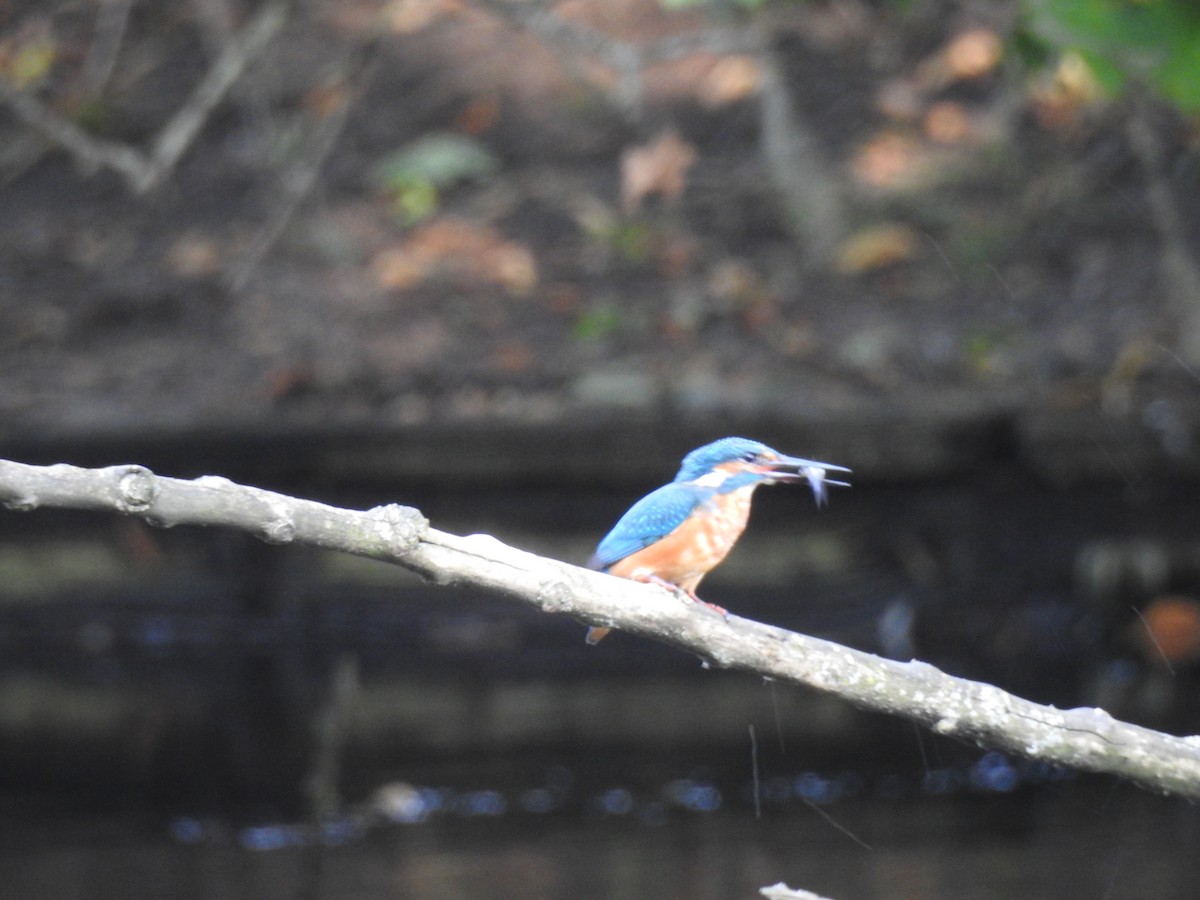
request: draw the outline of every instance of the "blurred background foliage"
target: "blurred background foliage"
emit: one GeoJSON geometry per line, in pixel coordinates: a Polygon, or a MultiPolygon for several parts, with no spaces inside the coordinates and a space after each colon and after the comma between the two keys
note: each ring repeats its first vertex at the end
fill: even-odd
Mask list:
{"type": "MultiPolygon", "coordinates": [[[[79,310],[122,326],[98,349],[110,378],[136,393],[151,384],[125,359],[142,339],[168,341],[208,314],[230,337],[199,368],[212,392],[183,400],[190,416],[221,406],[251,422],[264,410],[315,422],[323,405],[380,423],[494,414],[498,394],[517,381],[528,416],[569,416],[579,401],[612,409],[769,407],[795,395],[787,415],[900,389],[917,393],[970,384],[1001,404],[1034,384],[1067,400],[1078,377],[1115,409],[1131,379],[1182,373],[1168,352],[1134,352],[1157,341],[1188,365],[1200,360],[1200,276],[1191,206],[1200,38],[1195,7],[1180,0],[977,0],[968,2],[831,0],[753,5],[607,0],[523,4],[494,0],[360,0],[342,4],[195,0],[167,14],[132,0],[11,4],[0,17],[0,57],[9,137],[0,161],[10,222],[44,216],[45,230],[0,233],[0,255],[23,302],[0,309],[14,350],[50,349],[23,360],[30,380],[4,393],[13,415],[52,399],[55,375],[81,364],[66,346],[81,327],[79,310]],[[75,218],[51,212],[46,193],[61,171],[71,180],[75,218]],[[115,178],[132,196],[106,193],[115,178]]],[[[72,379],[87,392],[96,379],[81,372],[72,379]]]]}
{"type": "Polygon", "coordinates": [[[1101,85],[1117,95],[1132,82],[1152,89],[1183,112],[1200,113],[1200,8],[1184,0],[1021,0],[1032,34],[1058,53],[1078,52],[1101,85]]]}

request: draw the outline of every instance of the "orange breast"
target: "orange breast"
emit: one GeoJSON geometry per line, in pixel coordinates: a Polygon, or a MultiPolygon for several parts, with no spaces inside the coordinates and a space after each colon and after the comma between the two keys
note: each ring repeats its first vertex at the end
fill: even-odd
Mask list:
{"type": "Polygon", "coordinates": [[[609,568],[610,574],[637,580],[653,575],[693,593],[702,578],[725,558],[745,528],[748,519],[751,497],[755,486],[751,485],[725,494],[717,495],[700,507],[675,530],[657,542],[620,560],[609,568]]]}

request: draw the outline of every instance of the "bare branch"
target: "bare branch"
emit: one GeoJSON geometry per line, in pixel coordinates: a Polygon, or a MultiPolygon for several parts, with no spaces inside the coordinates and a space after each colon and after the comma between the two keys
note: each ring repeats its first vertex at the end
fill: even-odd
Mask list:
{"type": "Polygon", "coordinates": [[[109,168],[119,173],[135,193],[143,193],[158,185],[174,168],[183,154],[196,138],[212,111],[242,74],[248,64],[274,36],[286,21],[289,0],[270,0],[229,44],[213,64],[187,101],[160,130],[148,154],[124,144],[95,137],[27,92],[16,90],[0,79],[0,96],[18,117],[49,140],[66,150],[88,169],[109,168]]]}
{"type": "Polygon", "coordinates": [[[269,542],[307,544],[393,562],[438,583],[467,583],[519,599],[549,613],[566,614],[588,623],[624,629],[692,651],[716,666],[739,669],[833,693],[861,708],[908,717],[940,733],[1050,764],[1123,777],[1153,790],[1200,800],[1200,737],[1176,737],[1116,720],[1100,709],[1061,710],[1021,699],[988,684],[952,677],[920,661],[899,662],[735,616],[725,619],[652,586],[626,581],[512,548],[487,535],[458,536],[434,530],[417,509],[391,505],[365,511],[347,510],[245,486],[212,475],[190,481],[161,477],[136,464],[90,470],[66,465],[43,467],[0,460],[0,502],[12,510],[27,511],[43,506],[113,511],[138,516],[160,527],[187,524],[229,527],[249,532],[269,542]]]}
{"type": "Polygon", "coordinates": [[[6,81],[0,78],[0,95],[15,115],[48,140],[68,151],[80,165],[90,172],[106,167],[117,172],[132,186],[138,182],[147,166],[147,160],[141,152],[124,144],[95,137],[69,120],[61,116],[28,92],[14,90],[6,81]]]}
{"type": "Polygon", "coordinates": [[[194,90],[192,95],[159,132],[150,155],[149,166],[141,182],[133,184],[136,191],[143,192],[155,186],[169,173],[200,131],[212,111],[240,76],[248,64],[272,39],[286,21],[289,3],[285,0],[270,0],[226,47],[194,90]]]}

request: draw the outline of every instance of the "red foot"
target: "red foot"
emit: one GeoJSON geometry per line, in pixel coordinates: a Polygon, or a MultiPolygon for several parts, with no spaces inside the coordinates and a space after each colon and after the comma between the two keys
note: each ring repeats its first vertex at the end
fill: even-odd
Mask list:
{"type": "Polygon", "coordinates": [[[638,580],[659,586],[671,592],[681,599],[699,604],[717,613],[728,620],[729,612],[723,607],[710,603],[699,598],[694,591],[690,591],[655,575],[648,575],[638,580]]]}

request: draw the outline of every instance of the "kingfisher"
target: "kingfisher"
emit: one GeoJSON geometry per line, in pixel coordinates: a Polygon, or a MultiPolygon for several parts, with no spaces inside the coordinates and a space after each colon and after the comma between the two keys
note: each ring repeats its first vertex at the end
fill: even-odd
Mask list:
{"type": "MultiPolygon", "coordinates": [[[[850,473],[848,468],[814,460],[786,456],[760,442],[740,437],[725,437],[687,453],[673,481],[657,489],[635,503],[600,542],[587,566],[619,577],[658,585],[700,603],[695,591],[702,578],[726,557],[746,527],[753,491],[761,484],[808,482],[818,507],[827,502],[827,485],[848,486],[847,482],[827,479],[827,472],[850,473]]],[[[596,626],[588,628],[587,643],[596,644],[612,629],[596,626]]],[[[704,604],[724,614],[724,610],[712,604],[704,604]]]]}

